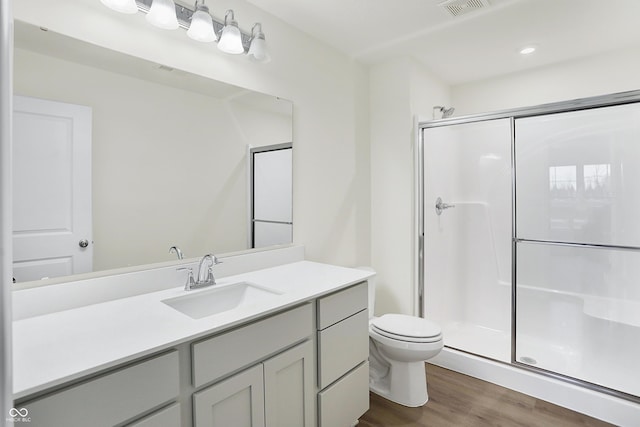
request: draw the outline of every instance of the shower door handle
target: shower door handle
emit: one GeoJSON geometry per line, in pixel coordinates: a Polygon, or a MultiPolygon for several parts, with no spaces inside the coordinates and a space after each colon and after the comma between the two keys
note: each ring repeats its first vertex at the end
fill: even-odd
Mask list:
{"type": "Polygon", "coordinates": [[[441,197],[438,197],[436,201],[435,207],[436,213],[439,216],[446,209],[453,208],[456,206],[452,204],[443,203],[441,197]]]}

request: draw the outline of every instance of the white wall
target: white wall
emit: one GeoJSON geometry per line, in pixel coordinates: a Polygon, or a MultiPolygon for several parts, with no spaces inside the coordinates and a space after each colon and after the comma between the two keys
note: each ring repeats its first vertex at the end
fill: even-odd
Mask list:
{"type": "Polygon", "coordinates": [[[632,47],[600,55],[507,75],[485,80],[455,86],[451,89],[452,103],[456,108],[456,116],[529,106],[553,102],[640,89],[640,47],[632,47]]]}
{"type": "Polygon", "coordinates": [[[17,19],[105,47],[203,76],[292,100],[294,104],[294,242],[306,245],[308,259],[343,265],[369,264],[369,212],[368,163],[367,74],[363,68],[336,51],[318,42],[283,22],[245,2],[220,1],[210,7],[216,15],[233,6],[242,29],[250,28],[253,22],[260,21],[265,31],[272,59],[269,64],[255,64],[242,57],[223,54],[213,47],[192,42],[186,38],[183,30],[162,31],[148,25],[141,13],[132,16],[119,14],[106,8],[97,0],[37,0],[15,3],[15,15],[17,19]]]}
{"type": "Polygon", "coordinates": [[[449,95],[446,85],[414,61],[407,59],[386,62],[373,66],[370,71],[371,175],[371,203],[372,267],[377,271],[376,314],[392,312],[410,314],[414,313],[415,273],[414,239],[416,231],[414,225],[414,115],[430,118],[433,105],[449,105],[449,95]]]}

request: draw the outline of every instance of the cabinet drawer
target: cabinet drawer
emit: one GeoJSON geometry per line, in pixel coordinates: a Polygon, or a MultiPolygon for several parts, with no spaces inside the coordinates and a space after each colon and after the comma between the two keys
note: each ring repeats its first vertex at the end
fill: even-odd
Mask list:
{"type": "Polygon", "coordinates": [[[97,426],[112,426],[126,421],[138,415],[175,399],[179,393],[179,373],[178,352],[174,351],[97,378],[23,405],[29,412],[31,419],[29,426],[47,426],[84,427],[88,425],[97,426]]]}
{"type": "Polygon", "coordinates": [[[319,299],[318,300],[317,320],[318,329],[324,329],[368,307],[368,286],[367,281],[359,284],[319,299]]]}
{"type": "Polygon", "coordinates": [[[320,388],[324,388],[362,362],[368,359],[369,351],[368,322],[368,310],[363,310],[358,313],[330,327],[318,332],[318,380],[320,388]]]}
{"type": "Polygon", "coordinates": [[[365,362],[337,382],[318,394],[319,427],[348,427],[353,425],[369,408],[369,363],[365,362]]]}
{"type": "Polygon", "coordinates": [[[127,427],[173,427],[180,426],[181,420],[180,405],[176,403],[168,407],[162,409],[136,422],[127,425],[127,427]]]}
{"type": "Polygon", "coordinates": [[[214,337],[193,344],[193,383],[196,388],[256,362],[284,348],[311,336],[313,331],[312,312],[311,303],[302,306],[214,337]]]}

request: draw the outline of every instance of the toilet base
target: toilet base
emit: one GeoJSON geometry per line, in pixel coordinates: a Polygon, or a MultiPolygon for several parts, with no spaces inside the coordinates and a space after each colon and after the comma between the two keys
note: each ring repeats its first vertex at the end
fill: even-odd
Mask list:
{"type": "Polygon", "coordinates": [[[418,407],[422,406],[428,402],[428,396],[424,361],[416,362],[390,363],[390,368],[388,374],[379,379],[375,379],[370,375],[370,380],[369,387],[372,392],[395,403],[409,407],[418,407]]]}

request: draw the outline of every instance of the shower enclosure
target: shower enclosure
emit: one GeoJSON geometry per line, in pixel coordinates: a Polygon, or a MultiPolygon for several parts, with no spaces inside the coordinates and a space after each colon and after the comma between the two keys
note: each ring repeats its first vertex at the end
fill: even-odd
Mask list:
{"type": "Polygon", "coordinates": [[[446,347],[564,380],[640,403],[640,263],[640,91],[502,112],[421,123],[419,129],[421,217],[419,223],[421,283],[419,293],[425,316],[441,324],[446,347]]]}

